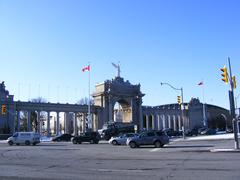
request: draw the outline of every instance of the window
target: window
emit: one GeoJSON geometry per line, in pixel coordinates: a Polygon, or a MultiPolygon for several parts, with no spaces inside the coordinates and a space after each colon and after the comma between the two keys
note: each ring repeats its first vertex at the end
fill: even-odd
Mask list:
{"type": "Polygon", "coordinates": [[[149,137],[154,136],[155,136],[154,132],[149,132],[148,131],[147,136],[151,136],[149,137]]]}
{"type": "Polygon", "coordinates": [[[162,136],[164,134],[160,131],[159,131],[155,133],[159,136],[162,136]]]}
{"type": "Polygon", "coordinates": [[[12,137],[18,137],[18,133],[16,133],[12,135],[14,136],[12,137]]]}

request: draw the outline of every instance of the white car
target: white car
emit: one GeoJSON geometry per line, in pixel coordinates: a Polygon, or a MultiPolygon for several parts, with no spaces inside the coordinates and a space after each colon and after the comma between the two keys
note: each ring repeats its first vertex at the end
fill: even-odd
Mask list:
{"type": "Polygon", "coordinates": [[[17,132],[12,135],[14,136],[9,137],[7,140],[8,144],[11,145],[15,144],[18,145],[22,144],[29,145],[35,145],[39,143],[40,143],[40,134],[35,132],[17,132]]]}
{"type": "Polygon", "coordinates": [[[116,137],[111,137],[110,141],[109,139],[109,144],[116,145],[126,145],[126,142],[128,138],[135,137],[139,135],[135,133],[127,133],[120,136],[116,137]]]}

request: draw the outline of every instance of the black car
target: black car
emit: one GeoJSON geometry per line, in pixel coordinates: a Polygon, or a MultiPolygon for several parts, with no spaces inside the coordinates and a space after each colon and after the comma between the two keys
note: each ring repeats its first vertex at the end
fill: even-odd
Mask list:
{"type": "Polygon", "coordinates": [[[97,132],[87,132],[82,134],[81,134],[78,136],[74,136],[76,137],[72,138],[72,143],[75,144],[81,144],[83,142],[90,142],[92,144],[98,144],[98,143],[101,138],[100,134],[97,132]]]}
{"type": "Polygon", "coordinates": [[[185,131],[185,135],[188,136],[198,136],[198,129],[194,128],[194,129],[189,130],[191,129],[185,131]]]}
{"type": "Polygon", "coordinates": [[[60,135],[59,135],[55,137],[52,138],[52,141],[58,141],[56,142],[65,141],[71,141],[71,138],[75,137],[70,134],[62,134],[60,135]]]}
{"type": "Polygon", "coordinates": [[[182,134],[182,132],[173,130],[174,129],[169,128],[165,128],[164,130],[163,128],[163,132],[164,132],[170,137],[177,136],[181,136],[182,134]]]}
{"type": "Polygon", "coordinates": [[[201,135],[215,135],[216,134],[216,130],[211,128],[207,128],[206,130],[201,132],[201,135]]]}

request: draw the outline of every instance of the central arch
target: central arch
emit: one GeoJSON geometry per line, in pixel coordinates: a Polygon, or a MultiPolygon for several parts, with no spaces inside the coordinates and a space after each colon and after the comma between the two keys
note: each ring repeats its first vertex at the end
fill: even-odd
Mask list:
{"type": "Polygon", "coordinates": [[[123,122],[132,122],[132,109],[131,104],[128,103],[130,102],[126,102],[128,101],[124,99],[120,99],[113,102],[114,103],[113,108],[113,117],[114,115],[113,119],[114,121],[123,122]]]}
{"type": "Polygon", "coordinates": [[[133,85],[128,81],[124,81],[124,79],[120,77],[115,77],[112,81],[108,80],[103,83],[99,84],[96,85],[96,90],[94,94],[93,95],[94,101],[96,106],[100,106],[103,109],[102,114],[102,122],[99,122],[99,126],[103,125],[103,123],[115,121],[127,122],[131,122],[135,124],[140,128],[142,128],[142,97],[145,95],[141,93],[140,89],[140,85],[133,85]]]}

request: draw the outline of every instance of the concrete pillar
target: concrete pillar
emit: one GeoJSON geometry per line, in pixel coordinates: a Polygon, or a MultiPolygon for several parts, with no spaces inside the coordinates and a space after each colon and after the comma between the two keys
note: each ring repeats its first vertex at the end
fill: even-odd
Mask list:
{"type": "Polygon", "coordinates": [[[86,132],[86,120],[87,114],[83,113],[82,116],[83,130],[83,132],[86,132]]]}
{"type": "Polygon", "coordinates": [[[74,115],[73,126],[73,135],[76,136],[77,134],[77,114],[75,111],[74,115]]]}
{"type": "Polygon", "coordinates": [[[31,131],[32,130],[31,126],[32,128],[31,124],[31,120],[30,119],[31,115],[31,111],[28,111],[27,114],[28,114],[27,121],[27,131],[31,131]]]}
{"type": "Polygon", "coordinates": [[[141,127],[137,127],[139,128],[137,129],[141,131],[143,128],[143,116],[142,109],[141,100],[138,101],[140,101],[139,104],[139,118],[140,124],[137,124],[141,127]]]}
{"type": "Polygon", "coordinates": [[[172,128],[171,121],[171,117],[172,116],[168,115],[168,128],[172,128]]]}
{"type": "Polygon", "coordinates": [[[179,130],[182,130],[182,126],[183,126],[181,117],[179,115],[178,118],[179,130]]]}
{"type": "Polygon", "coordinates": [[[144,115],[146,116],[146,129],[149,130],[149,119],[148,115],[144,115]]]}
{"type": "Polygon", "coordinates": [[[68,133],[67,121],[69,114],[68,112],[64,112],[64,133],[68,133]]]}
{"type": "Polygon", "coordinates": [[[159,130],[160,130],[164,127],[162,127],[162,123],[160,122],[162,122],[160,118],[160,115],[157,115],[158,129],[159,130]]]}
{"type": "Polygon", "coordinates": [[[51,134],[50,129],[50,112],[47,112],[47,135],[49,138],[51,134]]]}
{"type": "Polygon", "coordinates": [[[38,111],[37,114],[37,132],[40,133],[41,133],[41,125],[42,123],[40,121],[40,111],[38,111]]]}
{"type": "Polygon", "coordinates": [[[20,111],[17,111],[17,130],[19,133],[20,129],[20,111]]]}
{"type": "Polygon", "coordinates": [[[55,112],[57,113],[57,117],[56,128],[56,134],[59,135],[60,133],[60,124],[59,120],[60,122],[59,112],[55,112]]]}
{"type": "Polygon", "coordinates": [[[166,127],[165,115],[161,115],[162,120],[161,118],[162,121],[163,129],[167,128],[166,127]]]}
{"type": "Polygon", "coordinates": [[[176,116],[173,116],[173,124],[174,122],[173,127],[175,131],[179,130],[177,128],[177,121],[176,116]]]}
{"type": "Polygon", "coordinates": [[[109,97],[109,104],[108,102],[109,108],[109,120],[107,121],[113,121],[113,109],[112,105],[113,107],[110,96],[109,97]]]}

